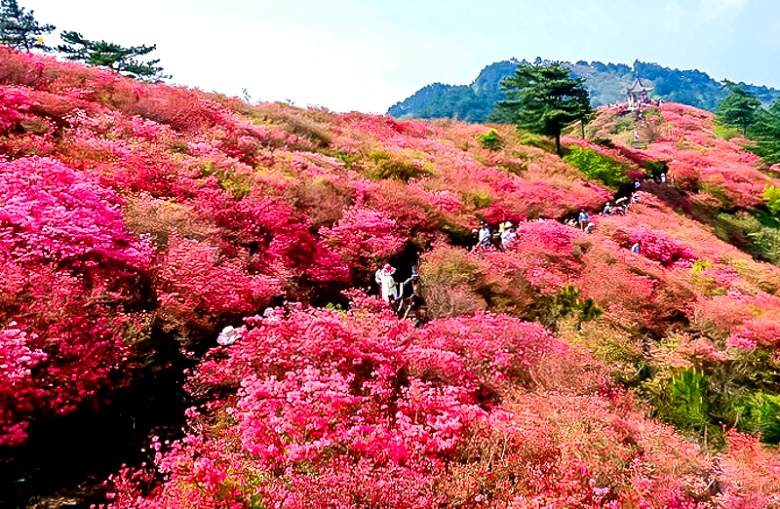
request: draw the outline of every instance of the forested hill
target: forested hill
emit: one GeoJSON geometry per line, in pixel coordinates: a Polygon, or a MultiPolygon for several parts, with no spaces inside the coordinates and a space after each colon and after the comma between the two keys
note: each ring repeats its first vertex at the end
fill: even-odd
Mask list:
{"type": "MultiPolygon", "coordinates": [[[[633,66],[595,61],[590,63],[581,60],[573,64],[567,62],[574,74],[587,79],[586,86],[590,92],[593,105],[598,106],[625,100],[624,90],[638,77],[647,85],[653,87],[652,96],[667,101],[685,104],[712,111],[727,94],[720,83],[702,71],[672,69],[653,63],[634,61],[633,66]]],[[[499,84],[502,79],[513,74],[517,65],[530,63],[513,59],[493,63],[485,67],[471,85],[448,85],[436,83],[424,87],[411,96],[389,108],[387,113],[396,118],[455,118],[471,122],[485,122],[497,102],[504,97],[499,84]]],[[[763,86],[745,85],[745,89],[756,96],[763,102],[768,103],[780,97],[780,90],[763,86]]]]}

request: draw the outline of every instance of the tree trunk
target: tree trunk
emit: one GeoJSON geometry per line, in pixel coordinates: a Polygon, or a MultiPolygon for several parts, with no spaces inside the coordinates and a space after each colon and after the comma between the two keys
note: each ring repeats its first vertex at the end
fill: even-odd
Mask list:
{"type": "Polygon", "coordinates": [[[556,154],[560,157],[562,157],[561,149],[560,136],[561,138],[560,132],[557,132],[555,136],[555,144],[556,154]]]}

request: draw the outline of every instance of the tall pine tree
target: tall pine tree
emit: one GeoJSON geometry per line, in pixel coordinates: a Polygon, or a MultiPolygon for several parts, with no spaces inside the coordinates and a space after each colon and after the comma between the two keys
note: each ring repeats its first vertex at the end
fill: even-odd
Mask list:
{"type": "Polygon", "coordinates": [[[148,46],[144,45],[138,46],[124,47],[117,44],[104,41],[94,41],[86,39],[79,33],[74,31],[68,31],[61,34],[61,38],[66,44],[58,45],[57,50],[65,55],[66,59],[83,62],[90,65],[107,67],[116,71],[121,74],[134,78],[149,81],[159,81],[170,77],[162,73],[163,68],[158,66],[159,59],[142,62],[136,58],[145,55],[155,50],[157,45],[148,46]]]}
{"type": "Polygon", "coordinates": [[[761,101],[752,94],[748,92],[740,85],[724,80],[724,87],[729,90],[729,95],[723,99],[717,108],[716,115],[717,120],[723,124],[740,128],[743,135],[747,136],[748,128],[755,124],[757,120],[757,112],[761,106],[761,101]]]}
{"type": "Polygon", "coordinates": [[[502,80],[501,86],[508,100],[498,102],[498,108],[508,114],[510,119],[520,128],[536,134],[551,136],[555,139],[556,154],[561,155],[560,137],[563,129],[575,121],[586,121],[592,110],[589,95],[584,86],[585,79],[572,76],[570,70],[560,62],[545,63],[540,61],[530,65],[518,65],[515,74],[502,80]]]}
{"type": "Polygon", "coordinates": [[[44,51],[52,51],[52,49],[44,44],[41,35],[51,33],[56,27],[49,24],[40,25],[35,18],[32,10],[28,12],[23,8],[19,7],[16,0],[0,0],[0,43],[16,49],[24,50],[28,52],[35,48],[44,51]]]}
{"type": "Polygon", "coordinates": [[[766,164],[780,164],[780,100],[776,100],[766,109],[762,108],[756,111],[756,121],[751,130],[751,139],[756,143],[746,148],[761,157],[766,164]]]}

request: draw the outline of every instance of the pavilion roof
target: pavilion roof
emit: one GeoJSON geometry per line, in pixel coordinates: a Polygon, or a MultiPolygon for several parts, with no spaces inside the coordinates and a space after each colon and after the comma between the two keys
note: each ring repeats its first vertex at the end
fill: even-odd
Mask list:
{"type": "Polygon", "coordinates": [[[627,89],[627,93],[648,92],[652,90],[652,87],[648,87],[643,84],[638,77],[631,86],[627,89]]]}

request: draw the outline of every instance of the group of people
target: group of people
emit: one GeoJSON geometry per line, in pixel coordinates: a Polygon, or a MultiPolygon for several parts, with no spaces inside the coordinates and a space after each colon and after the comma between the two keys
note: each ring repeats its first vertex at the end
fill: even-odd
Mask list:
{"type": "Polygon", "coordinates": [[[486,221],[481,221],[479,229],[475,228],[471,231],[473,240],[472,250],[492,248],[503,250],[509,247],[515,240],[517,236],[515,225],[510,221],[502,221],[494,231],[486,221]]]}
{"type": "MultiPolygon", "coordinates": [[[[602,210],[601,215],[625,215],[628,211],[631,205],[640,201],[640,196],[636,190],[627,197],[623,197],[617,198],[614,202],[608,201],[602,210]]],[[[571,227],[580,229],[586,233],[592,233],[596,225],[591,221],[590,214],[582,208],[577,215],[563,220],[563,223],[571,227]]],[[[640,185],[635,185],[635,189],[639,189],[640,185]]]]}
{"type": "Polygon", "coordinates": [[[424,303],[420,290],[419,283],[419,275],[417,266],[411,266],[411,276],[402,282],[396,282],[395,278],[396,268],[387,262],[383,267],[379,268],[375,273],[375,281],[379,288],[379,295],[396,313],[400,318],[407,318],[413,312],[420,309],[424,303]]]}

